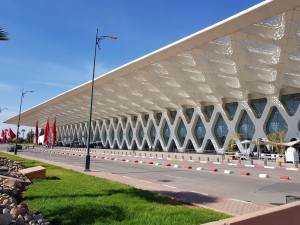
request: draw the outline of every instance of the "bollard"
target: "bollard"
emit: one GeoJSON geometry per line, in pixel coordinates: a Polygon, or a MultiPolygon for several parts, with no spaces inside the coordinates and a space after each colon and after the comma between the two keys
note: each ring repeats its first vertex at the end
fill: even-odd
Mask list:
{"type": "Polygon", "coordinates": [[[251,157],[250,161],[250,165],[253,165],[253,159],[251,157]]]}
{"type": "Polygon", "coordinates": [[[175,159],[177,159],[177,155],[175,155],[175,159]]]}
{"type": "Polygon", "coordinates": [[[210,159],[211,158],[207,157],[207,161],[210,161],[210,159]]]}
{"type": "Polygon", "coordinates": [[[146,156],[146,153],[144,153],[144,156],[146,156]]]}
{"type": "Polygon", "coordinates": [[[280,167],[282,167],[282,162],[280,160],[278,163],[279,168],[280,167]]]}
{"type": "Polygon", "coordinates": [[[219,158],[217,158],[217,162],[219,162],[219,158]]]}
{"type": "Polygon", "coordinates": [[[228,157],[227,159],[227,163],[230,163],[230,159],[228,157]]]}
{"type": "Polygon", "coordinates": [[[267,159],[264,159],[264,166],[267,166],[267,159]]]}
{"type": "Polygon", "coordinates": [[[163,154],[161,156],[163,159],[163,154]]]}
{"type": "Polygon", "coordinates": [[[168,158],[170,158],[170,155],[168,153],[168,158]]]}
{"type": "Polygon", "coordinates": [[[152,153],[150,153],[150,157],[152,157],[152,153]]]}
{"type": "Polygon", "coordinates": [[[241,164],[241,158],[239,158],[238,161],[239,164],[241,164]]]}
{"type": "Polygon", "coordinates": [[[139,156],[141,156],[141,153],[139,153],[139,156]]]}
{"type": "Polygon", "coordinates": [[[184,160],[184,156],[182,156],[182,160],[184,160]]]}
{"type": "Polygon", "coordinates": [[[199,155],[198,160],[201,161],[201,157],[199,155]]]}
{"type": "Polygon", "coordinates": [[[225,155],[222,155],[222,161],[224,161],[225,157],[225,155]]]}
{"type": "Polygon", "coordinates": [[[294,167],[297,168],[298,168],[298,162],[295,161],[294,163],[294,167]]]}
{"type": "Polygon", "coordinates": [[[157,156],[158,158],[157,153],[155,157],[157,158],[157,156]]]}
{"type": "Polygon", "coordinates": [[[190,156],[190,160],[192,160],[192,156],[190,156]]]}

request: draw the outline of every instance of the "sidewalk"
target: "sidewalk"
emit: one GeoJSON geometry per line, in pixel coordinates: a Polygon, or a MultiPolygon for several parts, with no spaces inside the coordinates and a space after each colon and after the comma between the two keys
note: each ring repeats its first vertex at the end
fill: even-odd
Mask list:
{"type": "Polygon", "coordinates": [[[186,203],[222,212],[236,216],[258,211],[270,207],[243,201],[237,200],[235,199],[223,198],[219,196],[206,195],[198,193],[187,191],[181,189],[169,187],[158,183],[152,183],[118,175],[104,172],[100,171],[95,171],[85,172],[82,167],[65,163],[60,163],[56,162],[28,156],[22,154],[21,157],[29,159],[41,161],[46,163],[73,170],[78,172],[95,176],[118,182],[124,183],[139,189],[148,190],[156,193],[162,195],[167,196],[186,203]]]}

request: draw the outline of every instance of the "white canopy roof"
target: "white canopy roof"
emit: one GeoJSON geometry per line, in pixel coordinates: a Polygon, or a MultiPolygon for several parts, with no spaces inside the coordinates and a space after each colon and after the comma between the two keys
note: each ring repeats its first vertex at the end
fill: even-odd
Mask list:
{"type": "MultiPolygon", "coordinates": [[[[201,104],[210,104],[225,101],[230,102],[269,95],[274,96],[284,93],[295,93],[300,91],[300,0],[274,0],[264,2],[225,20],[156,51],[109,72],[97,78],[95,82],[93,112],[93,119],[116,117],[124,115],[144,113],[194,106],[201,104]]],[[[88,120],[90,99],[91,82],[88,82],[55,97],[22,113],[21,125],[35,126],[35,121],[39,120],[40,124],[44,124],[48,117],[57,117],[57,126],[69,124],[88,120]]],[[[17,124],[18,116],[9,119],[4,123],[17,124]]]]}

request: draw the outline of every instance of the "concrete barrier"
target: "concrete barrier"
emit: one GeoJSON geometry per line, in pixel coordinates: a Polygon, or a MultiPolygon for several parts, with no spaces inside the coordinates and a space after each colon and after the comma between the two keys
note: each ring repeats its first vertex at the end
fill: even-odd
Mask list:
{"type": "Polygon", "coordinates": [[[37,167],[33,167],[20,170],[19,172],[26,176],[27,178],[31,180],[36,179],[45,179],[46,177],[46,168],[42,166],[35,166],[37,167]]]}
{"type": "Polygon", "coordinates": [[[300,201],[296,201],[291,203],[275,207],[269,208],[259,211],[235,217],[214,222],[207,223],[202,225],[300,225],[299,217],[300,205],[300,201]]]}

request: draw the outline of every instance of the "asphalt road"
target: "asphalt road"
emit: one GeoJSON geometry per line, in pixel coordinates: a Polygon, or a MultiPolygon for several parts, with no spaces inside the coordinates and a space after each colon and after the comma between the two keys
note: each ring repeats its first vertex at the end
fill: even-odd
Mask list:
{"type": "MultiPolygon", "coordinates": [[[[257,168],[243,168],[234,166],[206,164],[178,161],[172,161],[164,159],[151,158],[115,155],[102,155],[97,155],[107,159],[95,158],[91,157],[91,169],[99,171],[104,171],[108,173],[117,174],[127,178],[134,178],[142,182],[155,183],[159,183],[172,188],[177,188],[206,195],[212,195],[224,197],[241,201],[253,202],[253,203],[272,206],[284,204],[286,200],[284,196],[289,195],[300,196],[300,171],[285,171],[257,168]],[[290,180],[279,180],[280,175],[290,176],[290,180]],[[268,174],[270,178],[259,178],[258,174],[268,174]],[[250,176],[243,176],[239,173],[248,171],[250,176]],[[224,174],[224,170],[231,170],[233,174],[224,174]],[[218,172],[210,172],[212,168],[218,169],[218,172]],[[186,169],[185,166],[191,166],[193,169],[186,169]],[[182,168],[174,168],[174,165],[178,165],[182,168]],[[165,166],[168,162],[173,166],[165,166]],[[203,170],[195,170],[201,166],[203,170]],[[162,165],[153,165],[158,162],[162,165]],[[122,161],[120,160],[130,160],[130,162],[122,161]],[[147,164],[152,161],[154,164],[147,164]]],[[[18,153],[19,156],[26,155],[62,163],[79,166],[84,170],[85,164],[85,156],[78,156],[65,154],[57,154],[36,150],[23,150],[18,153]]]]}

